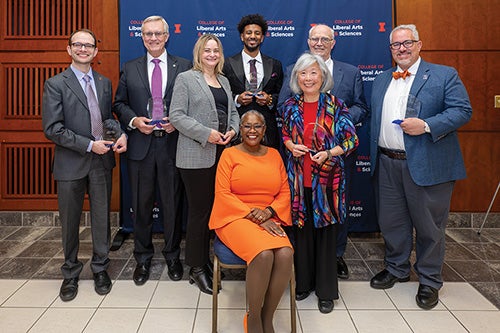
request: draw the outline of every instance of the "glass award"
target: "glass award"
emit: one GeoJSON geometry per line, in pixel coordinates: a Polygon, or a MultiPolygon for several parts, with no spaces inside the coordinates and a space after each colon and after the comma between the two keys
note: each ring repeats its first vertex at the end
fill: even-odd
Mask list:
{"type": "Polygon", "coordinates": [[[121,130],[120,125],[118,121],[114,119],[106,119],[103,123],[103,140],[107,141],[111,141],[114,143],[108,146],[113,146],[116,141],[117,141],[121,134],[121,130]]]}
{"type": "Polygon", "coordinates": [[[148,118],[152,119],[149,125],[156,125],[156,127],[161,128],[161,124],[166,124],[166,122],[162,119],[167,116],[167,109],[166,102],[162,98],[158,98],[148,98],[147,110],[148,118]]]}

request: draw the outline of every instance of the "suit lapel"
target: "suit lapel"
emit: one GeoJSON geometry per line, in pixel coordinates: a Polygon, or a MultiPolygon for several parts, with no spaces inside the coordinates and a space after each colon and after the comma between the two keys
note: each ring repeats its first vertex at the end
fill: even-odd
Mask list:
{"type": "Polygon", "coordinates": [[[68,87],[77,97],[86,108],[89,109],[86,95],[82,88],[80,83],[79,83],[77,78],[73,71],[69,67],[63,74],[65,78],[65,82],[68,87]]]}
{"type": "Polygon", "coordinates": [[[410,92],[411,95],[416,96],[428,80],[430,76],[430,69],[426,62],[422,60],[419,66],[419,68],[415,76],[410,92]]]}
{"type": "Polygon", "coordinates": [[[261,53],[261,57],[263,62],[263,66],[264,76],[262,79],[261,89],[265,89],[264,88],[267,84],[272,74],[273,66],[273,59],[266,57],[261,53]]]}
{"type": "Polygon", "coordinates": [[[333,71],[332,76],[333,74],[333,80],[334,84],[332,89],[331,91],[332,95],[336,96],[338,91],[338,86],[339,88],[344,75],[342,70],[339,66],[335,64],[335,61],[333,61],[333,71]]]}
{"type": "Polygon", "coordinates": [[[203,73],[198,71],[193,71],[196,79],[201,89],[206,96],[207,100],[211,102],[210,103],[213,109],[215,109],[215,103],[214,98],[212,94],[208,85],[203,77],[203,73]]]}
{"type": "Polygon", "coordinates": [[[168,91],[173,88],[172,87],[175,81],[174,79],[177,75],[178,69],[177,59],[167,53],[167,65],[168,69],[167,76],[167,83],[166,88],[164,92],[164,98],[165,96],[167,91],[168,91]]]}
{"type": "Polygon", "coordinates": [[[94,71],[93,72],[93,76],[95,83],[96,88],[96,92],[99,104],[99,107],[101,114],[103,120],[105,118],[103,112],[105,108],[104,103],[104,92],[103,77],[98,73],[94,71]]]}
{"type": "Polygon", "coordinates": [[[243,87],[243,90],[245,90],[246,83],[245,85],[246,78],[244,70],[243,62],[242,57],[240,52],[232,57],[228,58],[230,66],[234,73],[236,77],[243,87]]]}
{"type": "Polygon", "coordinates": [[[149,92],[149,96],[151,96],[151,92],[149,83],[148,74],[147,61],[147,57],[146,55],[143,57],[137,63],[137,73],[139,78],[148,92],[149,92]]]}

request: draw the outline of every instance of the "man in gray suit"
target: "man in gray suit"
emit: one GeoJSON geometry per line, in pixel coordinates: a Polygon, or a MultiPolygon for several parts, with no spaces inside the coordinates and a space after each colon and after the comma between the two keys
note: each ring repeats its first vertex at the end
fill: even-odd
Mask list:
{"type": "Polygon", "coordinates": [[[111,281],[106,271],[109,264],[110,223],[109,219],[112,178],[112,168],[116,165],[113,151],[121,153],[127,150],[127,139],[118,127],[117,131],[120,136],[115,143],[102,139],[104,121],[114,119],[111,111],[112,89],[110,80],[91,69],[91,63],[98,52],[95,35],[89,30],[83,29],[74,32],[70,35],[67,51],[72,59],[71,66],[63,72],[47,80],[44,87],[42,110],[42,119],[45,136],[56,144],[53,168],[54,177],[57,182],[59,213],[61,222],[64,263],[61,268],[64,279],[59,296],[64,301],[70,301],[76,297],[78,290],[78,281],[83,265],[77,258],[79,243],[79,227],[85,193],[89,195],[93,249],[93,255],[91,261],[91,268],[94,274],[95,291],[102,296],[111,290],[111,281]]]}
{"type": "Polygon", "coordinates": [[[472,111],[467,91],[454,68],[425,62],[420,56],[422,45],[415,25],[400,25],[391,32],[389,46],[396,66],[378,75],[373,84],[371,102],[372,109],[370,146],[372,173],[375,177],[375,186],[378,210],[378,220],[386,245],[385,260],[386,268],[374,276],[370,282],[372,288],[379,289],[391,288],[396,282],[407,282],[410,278],[410,256],[413,248],[414,230],[416,241],[416,260],[414,268],[420,282],[416,297],[416,304],[423,309],[432,309],[438,304],[438,290],[444,285],[441,274],[445,252],[445,231],[453,188],[456,180],[465,178],[466,174],[458,139],[457,130],[471,119],[472,111]]]}
{"type": "Polygon", "coordinates": [[[137,285],[143,285],[149,278],[151,262],[154,252],[152,237],[153,220],[152,215],[157,189],[160,195],[160,211],[163,218],[164,241],[163,254],[166,260],[169,278],[174,281],[181,280],[183,275],[183,268],[179,258],[182,227],[181,221],[183,189],[179,173],[176,167],[176,152],[178,132],[169,121],[168,115],[174,82],[178,74],[191,68],[191,61],[167,53],[165,47],[169,37],[168,24],[161,16],[150,16],[144,20],[141,28],[143,42],[148,54],[125,63],[122,69],[113,108],[123,127],[127,128],[129,139],[129,148],[127,154],[127,161],[134,215],[134,254],[137,264],[132,278],[137,285]],[[161,79],[159,83],[159,98],[163,103],[167,115],[157,124],[151,123],[151,116],[147,111],[149,103],[153,98],[153,73],[158,65],[161,70],[161,79]]]}

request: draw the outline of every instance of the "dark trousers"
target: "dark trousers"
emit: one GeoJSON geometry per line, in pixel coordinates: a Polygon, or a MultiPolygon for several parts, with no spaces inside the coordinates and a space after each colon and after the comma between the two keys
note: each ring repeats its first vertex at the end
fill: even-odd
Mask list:
{"type": "Polygon", "coordinates": [[[89,194],[91,225],[91,230],[93,249],[93,253],[91,261],[91,268],[94,273],[97,273],[107,269],[109,262],[110,228],[110,221],[109,217],[111,196],[112,176],[112,171],[104,168],[103,162],[100,156],[93,154],[89,173],[85,178],[68,181],[58,181],[58,203],[62,234],[62,241],[64,256],[64,263],[61,268],[64,279],[78,277],[84,265],[78,260],[79,238],[79,228],[83,206],[85,193],[89,194]]]}
{"type": "Polygon", "coordinates": [[[400,160],[392,159],[385,155],[380,155],[378,159],[375,181],[376,185],[379,225],[384,238],[386,247],[385,260],[388,271],[398,277],[405,277],[410,275],[410,257],[413,246],[413,229],[415,229],[416,241],[416,260],[414,268],[419,277],[420,283],[439,289],[443,284],[441,272],[445,253],[445,229],[447,221],[454,182],[450,182],[429,186],[420,186],[414,183],[411,177],[406,160],[400,160]]]}
{"type": "Polygon", "coordinates": [[[305,188],[305,200],[307,213],[307,219],[302,228],[294,226],[295,248],[295,253],[294,258],[296,274],[296,289],[297,293],[314,290],[318,298],[324,300],[333,300],[338,299],[338,284],[336,258],[336,224],[321,228],[315,228],[313,223],[312,194],[310,188],[305,188]]]}
{"type": "Polygon", "coordinates": [[[185,242],[185,260],[186,264],[192,267],[197,266],[203,266],[209,262],[210,232],[208,226],[209,220],[214,199],[215,183],[215,178],[217,163],[210,168],[198,169],[179,169],[186,191],[188,203],[188,212],[185,242]]]}
{"type": "Polygon", "coordinates": [[[179,258],[182,233],[182,204],[183,192],[179,172],[175,165],[175,157],[168,153],[168,145],[169,135],[162,137],[152,137],[149,151],[142,161],[128,160],[128,167],[132,196],[132,206],[135,215],[134,222],[134,256],[138,264],[143,264],[150,261],[155,253],[152,241],[153,217],[153,212],[157,191],[160,197],[159,207],[161,211],[165,244],[162,252],[166,260],[179,258]]]}

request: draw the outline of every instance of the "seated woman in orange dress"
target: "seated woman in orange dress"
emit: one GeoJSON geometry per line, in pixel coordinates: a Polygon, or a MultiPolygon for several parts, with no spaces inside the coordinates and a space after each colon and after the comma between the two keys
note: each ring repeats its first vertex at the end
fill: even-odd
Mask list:
{"type": "Polygon", "coordinates": [[[246,290],[249,310],[245,319],[248,323],[248,332],[273,332],[273,315],[285,290],[291,275],[293,259],[292,246],[281,225],[291,225],[290,193],[286,171],[280,155],[277,150],[261,145],[265,130],[265,121],[262,114],[254,110],[244,113],[240,122],[241,144],[225,149],[222,154],[217,169],[215,189],[215,199],[209,224],[210,229],[214,229],[220,240],[241,258],[247,262],[246,281],[246,290]]]}

